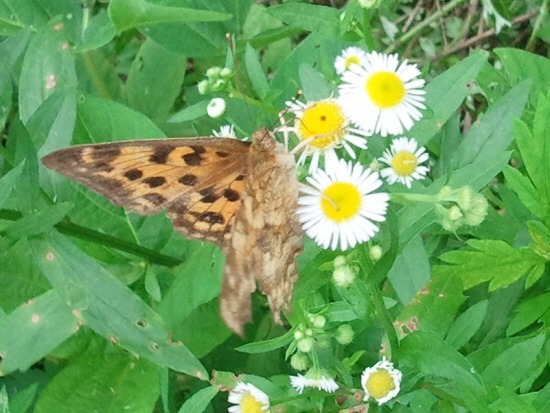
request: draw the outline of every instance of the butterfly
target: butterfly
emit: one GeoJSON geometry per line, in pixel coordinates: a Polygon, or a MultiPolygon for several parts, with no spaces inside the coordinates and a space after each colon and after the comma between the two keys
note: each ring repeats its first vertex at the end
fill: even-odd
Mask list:
{"type": "Polygon", "coordinates": [[[251,143],[231,138],[206,137],[192,138],[174,138],[79,145],[59,150],[42,158],[44,165],[104,196],[116,205],[142,215],[152,215],[164,211],[172,221],[174,229],[190,239],[207,241],[218,245],[226,256],[222,289],[220,297],[220,313],[227,327],[242,336],[245,323],[252,321],[251,296],[257,285],[266,296],[276,322],[281,323],[280,310],[289,309],[294,284],[298,278],[296,258],[302,251],[302,230],[296,214],[298,191],[295,158],[273,136],[266,128],[254,132],[251,143]]]}

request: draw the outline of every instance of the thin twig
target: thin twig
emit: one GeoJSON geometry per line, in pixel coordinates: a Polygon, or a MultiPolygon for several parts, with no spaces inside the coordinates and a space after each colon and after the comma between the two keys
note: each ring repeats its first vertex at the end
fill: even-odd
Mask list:
{"type": "Polygon", "coordinates": [[[417,1],[417,2],[414,8],[408,18],[402,29],[402,32],[405,33],[408,31],[410,26],[421,9],[424,2],[422,1],[417,1]]]}

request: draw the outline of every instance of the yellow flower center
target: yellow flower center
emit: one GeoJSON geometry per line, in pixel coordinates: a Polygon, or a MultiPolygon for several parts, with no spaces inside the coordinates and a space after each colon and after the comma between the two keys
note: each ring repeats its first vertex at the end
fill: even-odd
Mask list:
{"type": "Polygon", "coordinates": [[[369,78],[365,86],[367,93],[375,105],[382,109],[394,107],[402,102],[406,94],[406,90],[402,81],[394,72],[377,72],[369,78]]]}
{"type": "Polygon", "coordinates": [[[340,182],[332,183],[323,193],[323,197],[321,199],[321,207],[327,218],[337,223],[349,220],[350,219],[357,215],[360,209],[362,199],[361,194],[356,186],[350,183],[340,182]]]}
{"type": "Polygon", "coordinates": [[[412,174],[415,170],[418,164],[418,160],[416,156],[412,153],[407,151],[401,151],[396,154],[393,158],[392,163],[392,167],[396,174],[403,176],[408,176],[412,174]]]}
{"type": "Polygon", "coordinates": [[[321,101],[310,107],[305,109],[303,115],[299,120],[299,124],[298,128],[301,139],[304,140],[314,137],[315,138],[308,144],[318,149],[322,149],[339,144],[345,134],[346,124],[345,118],[339,105],[333,101],[321,101]]]}
{"type": "Polygon", "coordinates": [[[393,379],[387,370],[383,369],[380,369],[370,375],[366,383],[366,387],[371,397],[376,399],[380,399],[386,397],[389,392],[395,389],[395,384],[393,379]]]}
{"type": "Polygon", "coordinates": [[[243,395],[240,405],[242,413],[265,413],[262,409],[263,404],[257,400],[248,392],[243,395]]]}
{"type": "Polygon", "coordinates": [[[356,56],[349,56],[345,61],[345,67],[348,69],[353,64],[359,65],[360,62],[358,57],[356,56]]]}

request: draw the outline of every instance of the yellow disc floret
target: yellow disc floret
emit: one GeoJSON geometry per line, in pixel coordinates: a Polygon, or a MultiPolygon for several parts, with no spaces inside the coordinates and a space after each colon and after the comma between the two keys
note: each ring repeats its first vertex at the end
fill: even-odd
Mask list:
{"type": "Polygon", "coordinates": [[[386,397],[391,390],[395,389],[395,385],[394,380],[387,370],[381,369],[373,373],[371,373],[366,384],[366,387],[371,397],[376,399],[380,399],[386,397]]]}
{"type": "Polygon", "coordinates": [[[361,205],[362,196],[357,187],[351,183],[341,182],[335,182],[323,191],[323,196],[321,199],[321,207],[327,218],[335,222],[342,222],[350,219],[356,216],[359,212],[361,205]]]}
{"type": "Polygon", "coordinates": [[[240,405],[242,413],[265,413],[262,409],[263,404],[260,402],[253,396],[248,392],[243,395],[240,405]]]}
{"type": "Polygon", "coordinates": [[[415,170],[418,164],[418,160],[416,156],[412,153],[407,151],[402,151],[395,154],[392,160],[392,168],[397,175],[404,176],[408,176],[412,174],[415,170]]]}
{"type": "Polygon", "coordinates": [[[334,100],[327,100],[318,102],[311,106],[304,109],[303,114],[298,121],[298,131],[302,140],[314,138],[309,145],[319,149],[323,149],[334,146],[340,143],[345,134],[346,124],[346,120],[339,105],[334,100]]]}
{"type": "Polygon", "coordinates": [[[406,93],[406,90],[404,85],[400,78],[394,72],[377,72],[368,78],[365,87],[368,94],[373,103],[381,109],[385,109],[394,107],[401,103],[405,97],[406,93]]]}

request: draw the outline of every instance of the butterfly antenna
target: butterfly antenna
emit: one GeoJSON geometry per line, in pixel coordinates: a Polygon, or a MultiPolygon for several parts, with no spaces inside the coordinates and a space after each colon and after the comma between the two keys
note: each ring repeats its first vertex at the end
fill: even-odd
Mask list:
{"type": "MultiPolygon", "coordinates": [[[[275,131],[275,122],[270,129],[274,130],[275,132],[279,132],[283,133],[284,143],[285,148],[288,150],[289,142],[289,127],[286,120],[285,116],[292,111],[290,106],[296,102],[303,94],[303,90],[298,90],[296,94],[291,101],[283,111],[279,112],[278,117],[278,121],[280,125],[275,131]]],[[[294,150],[291,152],[294,153],[294,150]]]]}

